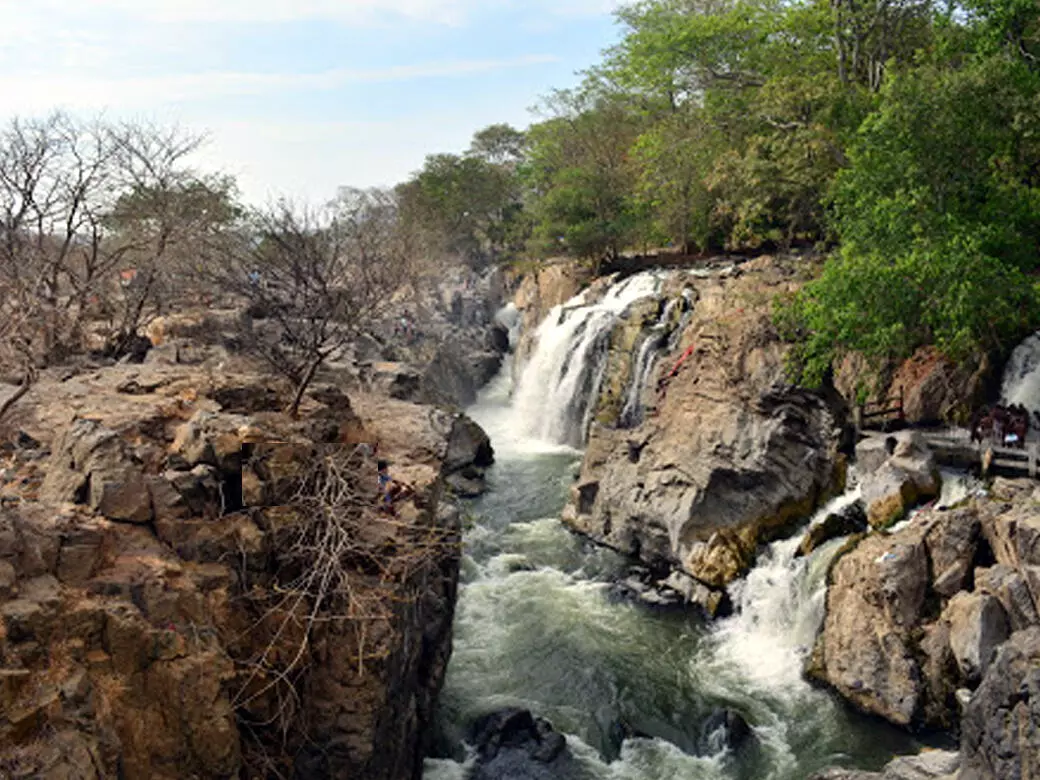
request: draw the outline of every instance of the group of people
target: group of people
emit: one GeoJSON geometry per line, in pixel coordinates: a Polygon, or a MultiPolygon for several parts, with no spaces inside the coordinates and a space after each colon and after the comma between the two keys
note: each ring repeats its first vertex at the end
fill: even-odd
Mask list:
{"type": "Polygon", "coordinates": [[[1021,405],[1012,404],[1008,406],[996,405],[992,407],[984,407],[976,412],[971,425],[971,442],[989,443],[1007,447],[1024,448],[1027,435],[1029,431],[1031,415],[1028,409],[1021,405]]]}

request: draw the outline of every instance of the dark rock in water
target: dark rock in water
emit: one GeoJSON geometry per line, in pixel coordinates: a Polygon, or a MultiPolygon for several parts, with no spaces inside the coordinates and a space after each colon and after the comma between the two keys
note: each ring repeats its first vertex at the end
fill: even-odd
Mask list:
{"type": "Polygon", "coordinates": [[[583,775],[566,745],[565,737],[554,730],[550,723],[544,719],[533,716],[530,711],[518,708],[510,708],[482,716],[471,727],[470,741],[477,751],[477,760],[470,780],[582,780],[583,775]]]}
{"type": "Polygon", "coordinates": [[[455,472],[470,466],[484,468],[494,463],[494,451],[489,438],[485,431],[474,420],[460,414],[455,420],[449,438],[447,449],[444,456],[444,468],[446,472],[455,472]]]}
{"type": "Polygon", "coordinates": [[[490,330],[488,336],[488,346],[496,352],[503,354],[508,353],[510,349],[509,331],[506,327],[500,324],[495,324],[490,330]]]}
{"type": "Polygon", "coordinates": [[[631,566],[625,575],[614,583],[609,592],[609,597],[613,602],[629,601],[654,610],[692,611],[708,619],[726,616],[732,612],[732,605],[726,592],[709,588],[680,572],[671,572],[667,569],[651,569],[641,566],[631,566]]]}
{"type": "Polygon", "coordinates": [[[752,730],[746,720],[737,712],[728,708],[722,708],[713,712],[702,724],[699,742],[699,752],[703,755],[715,755],[725,750],[733,751],[737,750],[747,743],[753,736],[752,730]]]}
{"type": "Polygon", "coordinates": [[[865,508],[861,501],[856,501],[837,512],[830,514],[820,523],[809,529],[800,546],[797,554],[801,556],[808,555],[828,541],[840,537],[862,532],[867,529],[867,518],[865,508]]]}

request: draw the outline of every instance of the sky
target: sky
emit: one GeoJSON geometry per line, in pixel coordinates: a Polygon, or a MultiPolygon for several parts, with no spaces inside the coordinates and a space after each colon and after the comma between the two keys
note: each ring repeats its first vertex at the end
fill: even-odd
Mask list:
{"type": "Polygon", "coordinates": [[[313,202],[328,200],[340,186],[387,186],[406,179],[430,153],[464,151],[475,130],[500,121],[523,127],[535,119],[529,111],[548,90],[577,83],[576,72],[597,62],[601,51],[618,38],[611,12],[617,0],[0,0],[0,121],[13,116],[42,116],[59,107],[77,115],[156,122],[208,134],[197,165],[236,176],[245,199],[258,204],[282,196],[313,202]]]}

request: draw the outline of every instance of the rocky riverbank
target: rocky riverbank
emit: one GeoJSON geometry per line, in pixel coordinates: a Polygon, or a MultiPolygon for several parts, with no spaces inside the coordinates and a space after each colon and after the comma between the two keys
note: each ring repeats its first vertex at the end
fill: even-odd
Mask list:
{"type": "Polygon", "coordinates": [[[459,556],[459,512],[446,497],[446,479],[461,474],[475,479],[491,454],[486,439],[466,418],[426,407],[316,384],[295,421],[278,411],[283,401],[267,379],[223,358],[217,364],[86,367],[46,375],[6,422],[0,502],[0,774],[18,778],[157,778],[262,776],[413,778],[421,776],[424,736],[449,655],[459,556]],[[391,515],[380,511],[371,446],[377,443],[395,478],[411,488],[391,515]]]}
{"type": "Polygon", "coordinates": [[[837,451],[839,420],[823,397],[789,386],[784,380],[785,345],[780,342],[772,323],[772,301],[798,286],[792,261],[764,256],[735,267],[722,262],[696,273],[678,271],[668,276],[661,295],[633,306],[612,331],[606,372],[596,405],[581,474],[564,517],[572,529],[654,566],[676,569],[690,594],[712,614],[720,607],[724,587],[748,571],[759,545],[783,532],[844,486],[844,461],[837,451]],[[638,365],[639,346],[652,336],[661,339],[662,352],[647,376],[638,365]],[[632,382],[643,385],[638,415],[626,403],[632,382]]]}
{"type": "MultiPolygon", "coordinates": [[[[839,447],[845,437],[848,409],[863,392],[853,360],[837,368],[835,393],[813,394],[785,383],[785,350],[772,325],[772,301],[798,288],[797,260],[763,257],[733,266],[722,262],[657,275],[656,292],[618,310],[603,340],[574,325],[583,306],[592,314],[597,301],[623,295],[620,280],[596,280],[561,310],[560,321],[582,338],[580,367],[564,360],[563,375],[580,370],[589,401],[575,406],[590,422],[583,464],[564,515],[565,524],[591,539],[642,561],[645,566],[619,586],[624,594],[652,603],[694,602],[711,616],[729,608],[725,589],[748,571],[763,543],[786,533],[844,485],[847,466],[839,447]],[[594,349],[602,349],[598,364],[589,366],[594,349]]],[[[904,524],[909,511],[939,496],[942,480],[926,441],[912,432],[864,439],[855,449],[859,499],[810,528],[801,547],[805,555],[832,537],[850,536],[829,571],[826,617],[807,670],[810,677],[828,686],[859,709],[910,730],[948,733],[961,740],[961,752],[936,751],[895,760],[879,774],[834,771],[819,778],[1026,778],[1040,762],[1036,736],[1040,719],[1032,671],[1040,651],[1040,564],[1033,526],[1040,515],[1040,496],[1031,483],[1001,480],[953,507],[930,505],[904,524]]],[[[991,365],[957,367],[933,355],[920,354],[876,379],[880,397],[899,387],[909,422],[961,420],[993,380],[991,365]]],[[[529,321],[580,283],[556,270],[551,276],[526,279],[517,303],[529,321]]],[[[520,354],[536,350],[529,331],[520,354]]]]}
{"type": "Polygon", "coordinates": [[[820,777],[837,778],[957,777],[961,780],[1032,777],[1040,763],[1040,695],[1035,678],[1040,649],[1040,492],[1031,480],[998,480],[954,507],[925,509],[897,531],[875,533],[850,544],[830,569],[826,617],[808,671],[811,676],[830,686],[857,707],[904,727],[944,730],[960,736],[961,754],[935,754],[899,764],[879,775],[834,772],[820,777]]]}

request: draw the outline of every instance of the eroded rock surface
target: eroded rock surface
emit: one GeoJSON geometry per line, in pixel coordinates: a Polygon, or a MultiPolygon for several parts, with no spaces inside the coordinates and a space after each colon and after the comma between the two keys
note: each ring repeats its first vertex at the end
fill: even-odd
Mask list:
{"type": "Polygon", "coordinates": [[[458,567],[458,512],[442,500],[448,474],[486,466],[491,455],[484,436],[465,418],[426,407],[360,395],[350,399],[335,387],[315,386],[296,421],[269,409],[269,382],[259,375],[195,373],[181,364],[113,367],[56,381],[44,378],[17,419],[34,445],[8,451],[0,482],[0,771],[11,777],[226,778],[258,774],[267,760],[284,776],[317,777],[414,778],[421,773],[424,735],[448,660],[458,567]],[[302,479],[335,452],[357,458],[351,499],[362,513],[339,562],[351,572],[352,606],[364,620],[307,620],[340,615],[342,594],[320,602],[303,579],[310,561],[299,543],[316,516],[296,503],[302,479]],[[390,458],[394,477],[413,488],[391,516],[379,512],[372,448],[378,441],[380,457],[390,458]]]}
{"type": "MultiPolygon", "coordinates": [[[[691,287],[692,313],[673,350],[662,356],[645,392],[646,417],[633,428],[619,424],[620,404],[598,404],[580,477],[564,517],[570,526],[593,539],[653,564],[668,563],[711,588],[721,589],[748,570],[758,545],[811,511],[843,484],[843,472],[835,448],[835,419],[822,397],[783,384],[785,349],[772,329],[770,299],[796,286],[782,261],[763,257],[731,271],[700,278],[673,278],[676,296],[682,287],[691,287]]],[[[632,315],[617,327],[645,328],[646,318],[632,315]]],[[[624,373],[623,367],[610,369],[603,386],[612,387],[611,371],[624,373]]],[[[615,334],[611,341],[636,343],[615,334]]]]}
{"type": "Polygon", "coordinates": [[[903,518],[911,508],[938,495],[941,487],[941,481],[934,456],[921,435],[913,431],[905,431],[886,437],[876,436],[864,439],[856,445],[856,460],[868,522],[873,528],[884,528],[903,518]]]}
{"type": "MultiPolygon", "coordinates": [[[[952,510],[924,510],[897,533],[875,533],[856,543],[834,563],[830,572],[826,616],[808,673],[829,684],[859,708],[907,727],[928,726],[956,729],[961,720],[962,701],[976,701],[980,691],[1000,685],[995,678],[1008,676],[1008,666],[996,667],[1009,639],[1035,627],[1038,610],[1037,592],[1032,586],[1036,563],[1035,529],[1040,510],[1029,481],[998,481],[989,495],[976,495],[952,510]]],[[[1030,652],[1024,639],[1019,639],[1018,650],[1013,652],[1030,652]]],[[[967,740],[969,724],[966,719],[962,732],[967,740]]]]}

